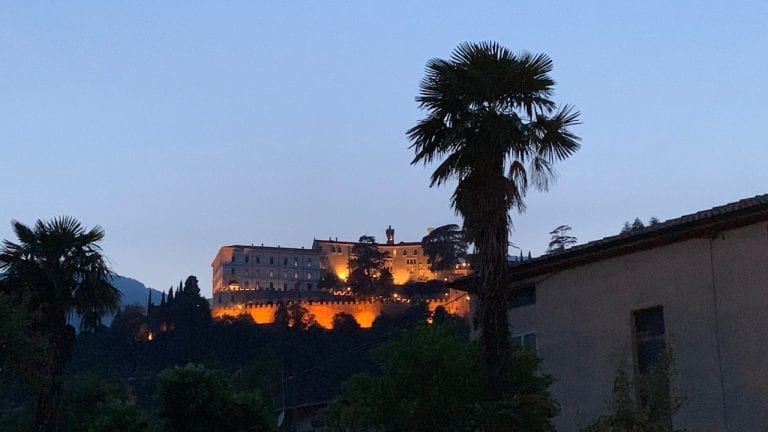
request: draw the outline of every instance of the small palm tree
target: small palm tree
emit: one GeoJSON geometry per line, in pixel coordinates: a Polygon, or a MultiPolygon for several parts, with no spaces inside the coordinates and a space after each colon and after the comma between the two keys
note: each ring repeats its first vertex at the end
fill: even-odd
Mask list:
{"type": "Polygon", "coordinates": [[[40,220],[31,228],[17,221],[11,222],[19,243],[4,240],[0,252],[0,272],[5,273],[0,283],[0,292],[6,294],[26,310],[30,318],[30,331],[47,340],[49,348],[45,358],[44,383],[37,391],[33,421],[38,431],[56,430],[61,419],[61,398],[63,367],[70,357],[74,346],[75,330],[68,322],[68,318],[74,314],[81,318],[81,331],[92,331],[99,327],[103,314],[116,312],[119,307],[120,293],[111,283],[112,274],[98,244],[104,238],[104,230],[97,226],[87,231],[76,219],[69,217],[61,217],[48,221],[40,220]]]}
{"type": "Polygon", "coordinates": [[[568,130],[579,122],[579,113],[566,105],[559,109],[551,99],[554,82],[549,75],[552,69],[552,60],[544,54],[515,54],[494,42],[460,44],[449,60],[433,59],[426,64],[426,75],[420,84],[420,93],[416,100],[428,115],[407,132],[416,155],[411,164],[439,162],[431,177],[431,186],[441,185],[452,179],[459,180],[452,198],[452,206],[463,217],[466,239],[477,247],[475,270],[479,272],[478,305],[478,321],[482,329],[481,339],[484,362],[488,372],[489,397],[495,397],[508,386],[511,369],[506,313],[509,303],[502,291],[504,276],[507,266],[508,236],[510,224],[509,210],[514,208],[521,212],[525,209],[524,199],[527,189],[547,190],[555,176],[554,163],[567,158],[579,149],[579,138],[568,130]]]}

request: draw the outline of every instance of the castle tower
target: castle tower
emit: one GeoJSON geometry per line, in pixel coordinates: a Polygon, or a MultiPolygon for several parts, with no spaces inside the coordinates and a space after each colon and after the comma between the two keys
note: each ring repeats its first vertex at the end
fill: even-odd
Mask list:
{"type": "Polygon", "coordinates": [[[395,232],[391,225],[387,228],[386,232],[386,236],[387,240],[386,244],[389,245],[394,245],[394,234],[395,232]]]}

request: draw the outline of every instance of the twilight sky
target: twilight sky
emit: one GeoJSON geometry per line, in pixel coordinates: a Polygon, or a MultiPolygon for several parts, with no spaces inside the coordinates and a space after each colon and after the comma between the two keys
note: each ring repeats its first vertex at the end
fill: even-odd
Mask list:
{"type": "Polygon", "coordinates": [[[14,239],[10,220],[25,222],[66,214],[105,228],[104,250],[116,271],[162,290],[190,274],[197,275],[206,294],[210,295],[210,263],[221,245],[238,243],[310,247],[313,237],[355,239],[364,233],[382,238],[389,223],[396,229],[396,240],[418,241],[429,227],[460,221],[449,207],[451,188],[429,189],[430,168],[409,166],[413,154],[403,133],[424,115],[414,101],[427,59],[447,56],[462,41],[496,40],[512,49],[547,53],[555,61],[556,102],[574,104],[582,113],[582,151],[559,166],[560,180],[549,194],[529,193],[525,215],[513,214],[512,242],[537,255],[546,249],[551,228],[568,223],[581,243],[617,233],[626,220],[655,216],[664,220],[768,191],[766,128],[768,92],[768,2],[759,1],[728,4],[721,1],[465,2],[428,1],[348,2],[18,2],[0,5],[0,238],[14,239]]]}

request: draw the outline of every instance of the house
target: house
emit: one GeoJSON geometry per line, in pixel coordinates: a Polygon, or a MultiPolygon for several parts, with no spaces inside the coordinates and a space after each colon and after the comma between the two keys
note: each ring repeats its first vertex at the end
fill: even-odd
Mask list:
{"type": "Polygon", "coordinates": [[[678,372],[674,386],[687,395],[687,402],[673,418],[675,427],[701,431],[768,431],[768,195],[762,195],[659,223],[655,225],[580,245],[567,250],[510,265],[507,288],[514,305],[507,314],[514,340],[534,348],[543,360],[541,372],[553,375],[556,380],[551,389],[562,408],[555,422],[558,431],[576,431],[607,411],[616,372],[623,364],[638,372],[653,365],[662,351],[671,347],[678,372]]]}

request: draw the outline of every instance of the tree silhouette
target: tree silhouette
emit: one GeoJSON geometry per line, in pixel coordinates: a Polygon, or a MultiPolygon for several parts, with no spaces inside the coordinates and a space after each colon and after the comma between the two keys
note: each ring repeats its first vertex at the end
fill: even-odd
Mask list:
{"type": "Polygon", "coordinates": [[[38,431],[56,430],[61,422],[62,408],[61,402],[63,370],[74,348],[75,330],[66,320],[73,313],[81,318],[81,331],[92,332],[99,327],[104,314],[118,312],[120,293],[111,283],[113,274],[109,268],[98,244],[104,237],[103,229],[97,226],[87,231],[75,218],[63,216],[48,221],[38,220],[32,228],[14,220],[12,225],[19,242],[4,241],[0,256],[0,271],[6,274],[0,281],[0,291],[25,308],[30,320],[30,330],[46,339],[49,347],[44,368],[41,372],[45,379],[44,385],[38,389],[34,405],[33,424],[38,431]]]}
{"type": "Polygon", "coordinates": [[[463,232],[457,224],[449,224],[435,228],[426,236],[422,240],[422,246],[430,261],[429,267],[432,272],[439,272],[453,269],[467,254],[467,243],[463,232]]]}
{"type": "Polygon", "coordinates": [[[554,163],[567,158],[579,149],[579,138],[568,129],[579,123],[579,113],[567,105],[559,108],[551,98],[554,82],[550,76],[553,61],[544,54],[515,54],[495,42],[463,43],[454,50],[450,60],[438,59],[430,60],[416,100],[429,114],[406,133],[416,154],[411,164],[439,162],[431,178],[431,186],[442,185],[453,179],[458,180],[452,199],[452,206],[464,219],[463,227],[467,240],[475,245],[477,252],[473,264],[479,275],[477,319],[482,329],[481,338],[484,363],[491,373],[487,377],[487,398],[496,398],[509,387],[513,366],[509,360],[507,311],[509,302],[503,288],[507,262],[510,208],[525,211],[524,196],[529,188],[545,191],[556,177],[554,163]]]}
{"type": "Polygon", "coordinates": [[[547,253],[562,251],[571,246],[577,242],[577,238],[567,234],[573,229],[567,225],[560,225],[550,232],[551,238],[548,247],[547,253]]]}

